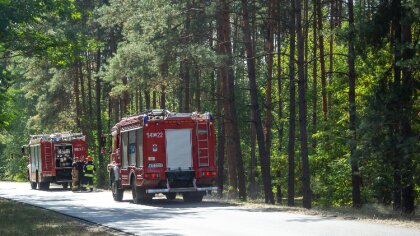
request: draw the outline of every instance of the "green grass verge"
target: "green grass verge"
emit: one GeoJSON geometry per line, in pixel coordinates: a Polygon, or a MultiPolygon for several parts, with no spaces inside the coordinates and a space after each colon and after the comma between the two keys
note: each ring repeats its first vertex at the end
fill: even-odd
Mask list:
{"type": "Polygon", "coordinates": [[[111,232],[107,228],[81,221],[71,217],[60,214],[55,212],[21,203],[1,198],[0,199],[0,235],[41,235],[45,236],[56,235],[76,236],[80,235],[84,236],[91,235],[118,235],[118,232],[111,232]]]}

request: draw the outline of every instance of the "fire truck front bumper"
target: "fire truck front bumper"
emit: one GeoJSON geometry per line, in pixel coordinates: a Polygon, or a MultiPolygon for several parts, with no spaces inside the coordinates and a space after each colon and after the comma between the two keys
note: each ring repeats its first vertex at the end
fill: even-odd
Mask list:
{"type": "Polygon", "coordinates": [[[215,187],[191,187],[187,188],[174,188],[156,189],[146,189],[146,193],[169,193],[190,192],[213,191],[213,190],[215,191],[219,188],[215,187]]]}

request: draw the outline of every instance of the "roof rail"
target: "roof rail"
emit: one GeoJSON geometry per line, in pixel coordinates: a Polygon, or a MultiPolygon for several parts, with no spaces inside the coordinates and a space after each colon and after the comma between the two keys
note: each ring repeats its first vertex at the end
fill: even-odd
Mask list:
{"type": "Polygon", "coordinates": [[[38,143],[42,141],[69,141],[77,139],[85,140],[85,136],[81,133],[63,132],[61,133],[44,134],[30,135],[30,144],[34,144],[38,143]]]}
{"type": "Polygon", "coordinates": [[[208,112],[201,114],[198,112],[193,112],[191,113],[170,113],[167,117],[175,118],[179,118],[190,117],[194,119],[198,119],[199,118],[204,119],[208,119],[212,120],[213,119],[212,115],[208,112]]]}

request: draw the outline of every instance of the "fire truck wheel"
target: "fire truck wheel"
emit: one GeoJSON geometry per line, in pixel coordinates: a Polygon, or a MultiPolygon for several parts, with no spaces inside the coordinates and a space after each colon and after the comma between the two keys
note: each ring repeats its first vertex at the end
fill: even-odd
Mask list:
{"type": "Polygon", "coordinates": [[[168,200],[174,200],[176,197],[176,193],[166,193],[165,195],[168,200]]]}
{"type": "Polygon", "coordinates": [[[137,204],[146,203],[151,201],[153,197],[153,195],[149,194],[147,194],[144,188],[138,187],[133,184],[132,185],[132,191],[133,199],[133,203],[137,204]]]}
{"type": "Polygon", "coordinates": [[[37,187],[37,183],[35,182],[30,182],[31,188],[32,189],[36,189],[37,187]]]}
{"type": "Polygon", "coordinates": [[[183,193],[183,198],[184,202],[201,202],[203,198],[204,194],[200,192],[187,192],[183,193]]]}
{"type": "Polygon", "coordinates": [[[137,204],[141,203],[141,194],[142,194],[139,188],[138,189],[134,183],[133,183],[131,187],[132,187],[132,191],[133,203],[137,204]]]}
{"type": "Polygon", "coordinates": [[[64,183],[62,184],[63,188],[63,189],[67,189],[68,187],[68,183],[64,183]]]}
{"type": "Polygon", "coordinates": [[[119,184],[117,181],[112,181],[111,186],[113,198],[116,201],[122,201],[123,197],[124,189],[120,189],[118,188],[119,184]]]}

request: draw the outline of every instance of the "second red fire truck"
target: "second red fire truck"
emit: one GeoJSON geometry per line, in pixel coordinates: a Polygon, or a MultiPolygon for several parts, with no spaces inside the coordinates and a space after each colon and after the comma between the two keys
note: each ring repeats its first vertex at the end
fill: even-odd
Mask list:
{"type": "Polygon", "coordinates": [[[37,187],[42,190],[46,190],[50,188],[50,183],[62,184],[63,188],[67,188],[71,182],[72,179],[71,174],[72,164],[74,160],[79,160],[83,161],[86,156],[86,145],[85,136],[80,133],[73,133],[65,132],[51,134],[31,135],[30,138],[29,144],[24,146],[22,151],[29,157],[29,163],[27,167],[28,178],[32,189],[36,189],[37,187]]]}
{"type": "Polygon", "coordinates": [[[151,200],[155,194],[160,193],[166,195],[167,199],[175,199],[177,194],[182,194],[184,201],[191,202],[200,202],[207,191],[216,190],[215,183],[216,176],[215,155],[215,136],[213,119],[209,113],[202,114],[194,113],[172,113],[166,110],[152,110],[144,114],[124,118],[112,128],[112,148],[111,161],[108,167],[110,174],[112,193],[114,200],[121,201],[125,189],[131,189],[134,204],[151,200]]]}

